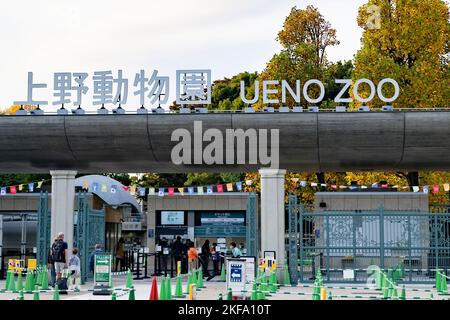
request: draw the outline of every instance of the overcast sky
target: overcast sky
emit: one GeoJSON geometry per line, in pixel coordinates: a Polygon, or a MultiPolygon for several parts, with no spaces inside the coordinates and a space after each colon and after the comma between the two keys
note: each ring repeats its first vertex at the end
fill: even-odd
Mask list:
{"type": "Polygon", "coordinates": [[[53,110],[53,72],[88,72],[90,76],[87,81],[90,90],[84,98],[84,109],[95,110],[90,104],[92,97],[92,73],[96,71],[123,69],[125,76],[129,78],[130,86],[127,109],[137,109],[139,99],[131,94],[134,75],[142,68],[149,74],[154,69],[171,78],[170,101],[175,100],[175,73],[177,69],[212,69],[212,78],[217,79],[230,76],[243,71],[261,71],[272,56],[281,49],[276,37],[292,7],[305,8],[308,4],[315,5],[336,30],[340,45],[329,49],[329,60],[351,59],[360,46],[362,30],[356,25],[357,8],[367,0],[154,0],[130,0],[126,1],[90,0],[69,1],[65,0],[0,1],[0,109],[11,105],[13,101],[26,99],[27,71],[34,71],[35,82],[44,82],[48,85],[46,89],[35,89],[33,99],[49,100],[49,106],[43,109],[53,110]]]}

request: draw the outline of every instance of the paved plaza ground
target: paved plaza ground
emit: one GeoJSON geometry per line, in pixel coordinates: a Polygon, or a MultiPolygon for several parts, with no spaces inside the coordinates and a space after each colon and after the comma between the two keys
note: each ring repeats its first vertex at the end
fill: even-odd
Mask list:
{"type": "MultiPolygon", "coordinates": [[[[334,300],[382,300],[382,292],[368,287],[366,284],[339,283],[324,283],[327,294],[331,291],[334,300]]],[[[312,300],[313,285],[309,283],[307,284],[300,284],[296,287],[280,287],[278,291],[265,298],[268,300],[312,300]]],[[[432,284],[405,284],[407,300],[450,300],[450,296],[438,295],[432,284]]],[[[225,297],[226,289],[226,283],[215,280],[204,283],[205,287],[197,291],[197,300],[217,300],[219,293],[222,293],[225,297]]],[[[89,282],[81,287],[81,292],[70,292],[66,295],[60,294],[60,300],[111,300],[111,296],[93,295],[92,291],[87,291],[93,289],[93,283],[89,282]]],[[[152,278],[140,280],[134,280],[135,296],[136,300],[149,300],[152,278]]],[[[128,300],[129,293],[125,289],[126,276],[116,276],[113,278],[115,291],[117,294],[117,300],[128,300]]],[[[10,300],[18,298],[18,293],[2,292],[0,295],[0,300],[10,300]]],[[[53,292],[42,292],[40,294],[40,300],[53,300],[53,292]]],[[[24,294],[24,300],[33,300],[33,294],[24,294]]],[[[175,279],[172,279],[172,295],[175,291],[175,279]]],[[[185,291],[186,285],[186,277],[183,280],[183,291],[185,291]]],[[[0,288],[4,288],[5,282],[0,280],[0,288]]],[[[175,300],[188,300],[187,294],[185,298],[175,300]]],[[[160,277],[158,277],[158,284],[160,284],[160,277]]]]}

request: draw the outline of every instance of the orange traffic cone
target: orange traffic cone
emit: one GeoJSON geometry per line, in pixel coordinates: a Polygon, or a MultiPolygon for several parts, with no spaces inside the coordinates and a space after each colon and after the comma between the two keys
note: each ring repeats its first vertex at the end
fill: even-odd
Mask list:
{"type": "Polygon", "coordinates": [[[158,297],[158,287],[157,283],[156,276],[154,276],[152,282],[151,290],[150,293],[149,300],[159,300],[158,297]]]}

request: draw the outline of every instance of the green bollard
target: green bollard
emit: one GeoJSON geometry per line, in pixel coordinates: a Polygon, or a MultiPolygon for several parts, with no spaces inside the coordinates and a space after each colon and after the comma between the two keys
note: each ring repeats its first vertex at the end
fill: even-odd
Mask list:
{"type": "Polygon", "coordinates": [[[167,276],[166,285],[166,296],[167,300],[172,300],[172,293],[171,284],[171,280],[170,276],[167,276]]]}
{"type": "Polygon", "coordinates": [[[166,300],[166,280],[164,276],[161,279],[160,289],[159,296],[159,300],[166,300]]]}
{"type": "Polygon", "coordinates": [[[404,285],[403,285],[400,297],[400,300],[406,300],[406,289],[404,285]]]}
{"type": "Polygon", "coordinates": [[[285,267],[284,270],[284,274],[283,279],[284,277],[283,281],[285,286],[291,285],[290,276],[289,271],[287,267],[285,267]]]}
{"type": "Polygon", "coordinates": [[[328,293],[328,300],[332,300],[333,298],[332,299],[332,294],[330,290],[328,293]]]}
{"type": "Polygon", "coordinates": [[[11,271],[9,270],[7,270],[5,285],[4,289],[6,292],[9,288],[9,284],[11,277],[11,271]]]}
{"type": "Polygon", "coordinates": [[[225,266],[223,263],[222,265],[220,279],[220,281],[225,282],[226,282],[226,273],[225,266]]]}
{"type": "Polygon", "coordinates": [[[202,270],[200,269],[197,274],[197,289],[205,288],[203,281],[203,277],[202,270]]]}
{"type": "Polygon", "coordinates": [[[233,297],[231,288],[228,288],[227,295],[227,300],[233,300],[233,297]]]}
{"type": "Polygon", "coordinates": [[[113,292],[112,295],[112,299],[110,300],[117,300],[117,296],[116,292],[113,292]]]}
{"type": "Polygon", "coordinates": [[[24,300],[24,293],[22,289],[21,291],[20,289],[19,294],[18,300],[24,300]]]}
{"type": "Polygon", "coordinates": [[[126,288],[128,289],[132,288],[133,285],[132,280],[132,275],[130,269],[128,269],[126,281],[126,288]]]}
{"type": "Polygon", "coordinates": [[[190,285],[192,282],[192,276],[191,272],[188,273],[188,277],[187,281],[185,294],[189,294],[189,289],[190,285]]]}
{"type": "Polygon", "coordinates": [[[22,278],[22,273],[20,270],[18,273],[17,282],[16,288],[19,292],[20,291],[24,289],[22,278]]]}
{"type": "Polygon", "coordinates": [[[223,296],[222,293],[219,293],[218,295],[218,299],[216,300],[223,300],[223,296]]]}
{"type": "Polygon", "coordinates": [[[174,297],[177,298],[183,298],[184,296],[183,292],[182,291],[182,282],[180,274],[179,276],[178,274],[176,282],[175,295],[174,297]]]}
{"type": "Polygon", "coordinates": [[[132,286],[129,291],[129,295],[128,300],[135,300],[135,290],[133,286],[132,286]]]}
{"type": "Polygon", "coordinates": [[[53,292],[53,300],[60,300],[59,289],[57,284],[56,283],[55,288],[53,292]]]}
{"type": "Polygon", "coordinates": [[[8,291],[10,291],[14,293],[16,293],[17,292],[15,284],[15,274],[12,272],[11,271],[10,280],[8,284],[8,291]]]}
{"type": "Polygon", "coordinates": [[[251,297],[250,295],[250,300],[257,300],[258,296],[257,298],[257,284],[255,283],[253,283],[252,288],[251,297]]]}
{"type": "Polygon", "coordinates": [[[40,300],[39,289],[38,290],[38,285],[35,285],[35,287],[33,293],[33,300],[37,301],[40,300]]]}
{"type": "Polygon", "coordinates": [[[50,289],[49,288],[48,273],[48,272],[44,270],[42,276],[42,280],[41,289],[46,290],[50,289]]]}

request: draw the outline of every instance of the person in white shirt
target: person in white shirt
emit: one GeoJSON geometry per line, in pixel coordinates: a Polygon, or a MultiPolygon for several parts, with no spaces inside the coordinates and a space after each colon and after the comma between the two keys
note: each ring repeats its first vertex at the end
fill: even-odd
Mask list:
{"type": "Polygon", "coordinates": [[[80,266],[81,264],[80,259],[77,254],[78,254],[78,252],[77,248],[73,248],[72,253],[72,255],[69,260],[69,264],[68,268],[71,275],[71,280],[69,285],[69,289],[73,289],[73,290],[77,291],[79,290],[79,286],[81,275],[81,270],[80,266]]]}

